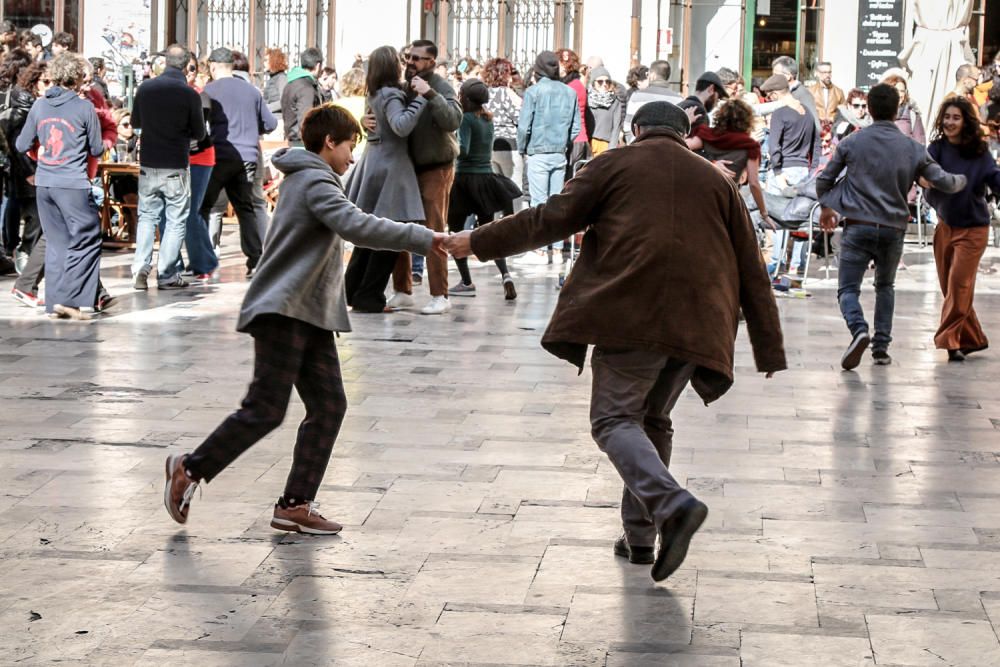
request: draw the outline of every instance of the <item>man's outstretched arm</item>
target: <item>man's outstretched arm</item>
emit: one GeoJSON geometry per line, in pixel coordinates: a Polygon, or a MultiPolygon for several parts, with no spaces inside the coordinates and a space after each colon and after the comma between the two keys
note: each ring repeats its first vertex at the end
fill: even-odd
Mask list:
{"type": "Polygon", "coordinates": [[[565,239],[593,223],[601,205],[602,193],[608,190],[606,183],[599,183],[597,176],[599,171],[591,166],[581,170],[577,176],[568,183],[561,194],[550,197],[546,203],[520,212],[483,226],[470,233],[466,232],[453,236],[448,251],[457,256],[466,255],[470,252],[483,260],[500,258],[532,250],[565,239]]]}

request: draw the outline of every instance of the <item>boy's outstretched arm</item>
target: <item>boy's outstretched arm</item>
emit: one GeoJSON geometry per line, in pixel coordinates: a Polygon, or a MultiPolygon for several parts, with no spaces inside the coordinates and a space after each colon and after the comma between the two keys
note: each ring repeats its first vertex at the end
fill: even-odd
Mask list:
{"type": "Polygon", "coordinates": [[[443,234],[437,234],[422,225],[401,223],[365,213],[348,199],[341,189],[331,179],[321,179],[309,189],[309,207],[312,214],[347,241],[359,246],[377,250],[409,251],[424,254],[431,252],[443,253],[443,243],[447,236],[443,234]]]}

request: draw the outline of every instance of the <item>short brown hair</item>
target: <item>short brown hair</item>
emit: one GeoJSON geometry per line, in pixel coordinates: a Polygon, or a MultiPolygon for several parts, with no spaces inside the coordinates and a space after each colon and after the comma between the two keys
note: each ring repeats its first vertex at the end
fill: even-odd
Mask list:
{"type": "Polygon", "coordinates": [[[737,98],[733,98],[726,101],[718,111],[715,120],[715,127],[722,131],[749,134],[753,126],[754,118],[754,111],[748,104],[737,98]]]}
{"type": "Polygon", "coordinates": [[[54,85],[69,89],[75,88],[85,79],[85,73],[84,58],[69,52],[65,52],[52,58],[48,63],[48,71],[49,77],[54,85]]]}
{"type": "Polygon", "coordinates": [[[360,136],[362,131],[358,122],[348,110],[331,103],[326,103],[313,108],[307,112],[302,122],[300,131],[303,143],[306,149],[314,153],[319,153],[323,147],[325,139],[329,137],[336,143],[353,140],[360,136]]]}
{"type": "MultiPolygon", "coordinates": [[[[846,104],[850,105],[855,99],[860,99],[867,102],[867,94],[862,90],[858,88],[853,88],[847,93],[846,100],[846,104]]],[[[896,85],[888,80],[887,80],[885,81],[890,85],[896,85]]],[[[898,79],[901,81],[903,79],[898,79]]]]}
{"type": "Polygon", "coordinates": [[[67,49],[72,49],[75,42],[75,38],[72,34],[65,32],[56,32],[52,39],[52,43],[57,44],[67,49]]]}

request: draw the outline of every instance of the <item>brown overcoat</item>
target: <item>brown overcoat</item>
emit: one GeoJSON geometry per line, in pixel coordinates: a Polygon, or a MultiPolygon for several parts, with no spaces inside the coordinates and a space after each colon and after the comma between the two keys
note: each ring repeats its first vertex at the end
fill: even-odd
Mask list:
{"type": "Polygon", "coordinates": [[[691,384],[707,404],[723,395],[733,382],[734,349],[741,307],[744,313],[757,368],[761,373],[786,369],[781,329],[771,286],[745,205],[734,185],[707,161],[689,151],[680,136],[668,129],[646,130],[634,144],[599,155],[547,203],[481,227],[471,234],[471,249],[481,260],[496,259],[544,246],[586,229],[578,260],[564,286],[541,345],[547,350],[583,369],[588,345],[655,350],[698,365],[691,384]]]}

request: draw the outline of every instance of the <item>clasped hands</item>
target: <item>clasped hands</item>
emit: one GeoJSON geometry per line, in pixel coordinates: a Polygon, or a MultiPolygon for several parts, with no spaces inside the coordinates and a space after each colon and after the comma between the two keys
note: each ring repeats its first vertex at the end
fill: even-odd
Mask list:
{"type": "Polygon", "coordinates": [[[466,230],[455,234],[448,234],[435,232],[432,244],[432,251],[442,257],[447,257],[449,254],[456,258],[464,258],[472,255],[471,242],[471,231],[466,230]]]}

